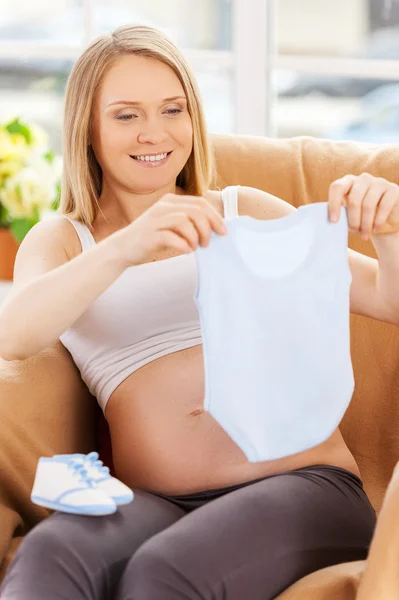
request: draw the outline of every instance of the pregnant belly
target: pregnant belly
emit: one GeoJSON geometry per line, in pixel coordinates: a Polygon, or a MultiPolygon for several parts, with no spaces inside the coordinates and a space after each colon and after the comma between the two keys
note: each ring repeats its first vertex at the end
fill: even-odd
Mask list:
{"type": "Polygon", "coordinates": [[[110,428],[115,469],[118,477],[131,486],[173,495],[186,494],[208,489],[214,489],[314,464],[330,464],[343,467],[359,475],[358,468],[338,429],[326,442],[310,450],[279,460],[250,463],[244,454],[212,416],[203,409],[204,381],[202,347],[197,346],[161,358],[147,365],[134,373],[115,390],[107,405],[106,415],[110,428]]]}

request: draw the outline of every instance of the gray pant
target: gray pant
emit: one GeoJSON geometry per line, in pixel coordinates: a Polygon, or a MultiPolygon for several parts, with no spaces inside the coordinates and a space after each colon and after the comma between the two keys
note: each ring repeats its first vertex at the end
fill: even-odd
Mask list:
{"type": "Polygon", "coordinates": [[[269,477],[230,488],[177,497],[168,497],[136,490],[134,501],[108,517],[85,517],[56,513],[36,526],[21,544],[0,591],[0,600],[206,600],[270,600],[297,580],[314,571],[330,565],[366,558],[376,521],[375,513],[363,489],[360,479],[348,471],[337,467],[319,465],[269,477]]]}

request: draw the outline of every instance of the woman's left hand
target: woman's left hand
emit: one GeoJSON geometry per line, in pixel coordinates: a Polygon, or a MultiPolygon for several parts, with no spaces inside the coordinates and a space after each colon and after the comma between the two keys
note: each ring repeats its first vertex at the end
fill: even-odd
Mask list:
{"type": "Polygon", "coordinates": [[[348,175],[335,181],[330,185],[328,202],[330,220],[334,222],[338,221],[341,206],[346,206],[347,210],[349,230],[360,234],[362,239],[366,240],[372,235],[399,233],[399,186],[384,179],[375,177],[366,172],[358,176],[348,175]]]}

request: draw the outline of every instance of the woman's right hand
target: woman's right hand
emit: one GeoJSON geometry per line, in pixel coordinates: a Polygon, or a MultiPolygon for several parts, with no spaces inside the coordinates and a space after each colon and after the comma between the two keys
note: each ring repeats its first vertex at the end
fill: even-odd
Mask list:
{"type": "Polygon", "coordinates": [[[188,253],[197,249],[198,245],[204,247],[208,246],[212,230],[221,235],[227,233],[222,217],[205,198],[196,196],[166,194],[130,224],[117,232],[113,237],[118,240],[118,254],[123,262],[128,266],[137,265],[150,261],[156,252],[164,250],[176,250],[182,253],[188,253]]]}

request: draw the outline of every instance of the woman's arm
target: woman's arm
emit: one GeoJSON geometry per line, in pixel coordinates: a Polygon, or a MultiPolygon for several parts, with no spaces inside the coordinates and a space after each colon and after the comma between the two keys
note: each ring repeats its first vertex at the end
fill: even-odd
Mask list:
{"type": "Polygon", "coordinates": [[[115,246],[109,238],[101,242],[88,251],[69,260],[66,252],[69,223],[64,219],[39,222],[28,234],[21,245],[16,259],[13,287],[0,311],[0,356],[6,360],[23,360],[46,348],[54,345],[60,336],[123,271],[124,267],[115,250],[115,246]]]}
{"type": "MultiPolygon", "coordinates": [[[[351,312],[394,324],[399,326],[399,186],[364,173],[360,176],[348,176],[333,183],[330,188],[329,201],[331,219],[334,212],[338,214],[341,206],[347,206],[349,225],[352,231],[364,236],[370,236],[377,252],[378,260],[348,249],[348,258],[352,274],[351,297],[351,312]],[[380,225],[373,233],[373,224],[376,219],[380,225]]],[[[240,187],[240,214],[245,214],[260,219],[272,219],[284,217],[296,210],[291,204],[260,190],[248,187],[240,187]]]]}
{"type": "Polygon", "coordinates": [[[86,252],[69,259],[68,250],[71,244],[68,232],[71,226],[66,219],[44,221],[36,225],[25,238],[18,252],[14,276],[14,287],[0,311],[0,356],[7,360],[23,360],[55,344],[59,337],[84,313],[91,303],[115,281],[126,268],[147,262],[159,251],[170,250],[182,252],[191,252],[198,247],[208,245],[212,230],[223,236],[227,232],[222,218],[205,198],[172,194],[166,194],[130,224],[112,234],[86,252]]]}
{"type": "Polygon", "coordinates": [[[346,206],[350,231],[358,234],[365,240],[371,238],[379,260],[372,259],[349,249],[349,261],[353,278],[351,290],[351,311],[366,316],[397,325],[399,325],[399,186],[384,179],[375,177],[367,173],[358,176],[348,175],[336,181],[331,185],[329,193],[329,209],[331,221],[338,220],[341,206],[346,206]]]}

